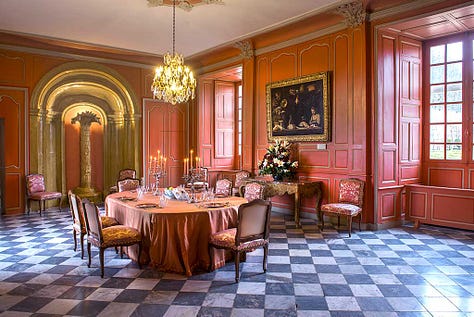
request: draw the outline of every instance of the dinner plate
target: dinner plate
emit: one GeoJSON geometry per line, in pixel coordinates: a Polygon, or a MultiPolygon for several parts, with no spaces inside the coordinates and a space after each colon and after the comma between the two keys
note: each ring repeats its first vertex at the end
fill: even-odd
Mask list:
{"type": "Polygon", "coordinates": [[[223,194],[215,194],[214,197],[217,198],[222,198],[229,197],[227,195],[223,194]]]}
{"type": "Polygon", "coordinates": [[[204,204],[204,207],[207,208],[218,208],[225,207],[226,205],[225,203],[217,202],[210,202],[212,203],[208,203],[204,204]]]}
{"type": "Polygon", "coordinates": [[[120,197],[116,198],[122,201],[132,201],[136,199],[132,197],[121,196],[123,197],[120,197]]]}
{"type": "Polygon", "coordinates": [[[148,208],[156,208],[157,206],[156,204],[150,203],[144,203],[136,205],[137,208],[147,209],[148,208]]]}

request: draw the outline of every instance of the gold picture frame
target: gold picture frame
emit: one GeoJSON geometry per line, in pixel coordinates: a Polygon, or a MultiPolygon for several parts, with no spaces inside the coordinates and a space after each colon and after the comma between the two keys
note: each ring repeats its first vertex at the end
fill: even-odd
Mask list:
{"type": "Polygon", "coordinates": [[[330,117],[329,82],[330,76],[329,72],[322,72],[304,76],[266,84],[267,129],[269,142],[273,142],[277,139],[286,140],[292,142],[312,141],[321,142],[326,142],[330,141],[330,117]]]}

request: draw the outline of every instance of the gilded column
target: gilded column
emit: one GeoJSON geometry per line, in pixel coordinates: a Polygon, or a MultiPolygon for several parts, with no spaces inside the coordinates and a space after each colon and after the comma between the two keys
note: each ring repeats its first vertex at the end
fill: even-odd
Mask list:
{"type": "Polygon", "coordinates": [[[84,111],[86,112],[79,113],[73,118],[71,119],[71,123],[74,124],[79,121],[80,125],[80,187],[73,190],[83,198],[87,198],[94,201],[98,200],[100,196],[91,185],[91,161],[90,128],[93,123],[101,124],[100,119],[96,114],[90,111],[84,111]]]}

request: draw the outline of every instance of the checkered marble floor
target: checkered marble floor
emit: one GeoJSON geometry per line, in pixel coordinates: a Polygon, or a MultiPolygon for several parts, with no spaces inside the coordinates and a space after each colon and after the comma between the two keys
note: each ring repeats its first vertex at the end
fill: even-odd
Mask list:
{"type": "Polygon", "coordinates": [[[290,216],[273,214],[271,224],[271,238],[267,274],[262,273],[262,249],[251,253],[241,267],[242,275],[240,283],[235,283],[233,262],[218,270],[189,277],[159,272],[148,268],[140,269],[127,258],[121,259],[112,249],[105,254],[105,278],[100,278],[97,249],[93,253],[92,268],[87,268],[86,260],[80,260],[80,252],[74,252],[69,213],[50,210],[41,216],[35,214],[0,218],[0,316],[252,316],[474,316],[474,232],[426,226],[416,230],[408,226],[375,232],[368,231],[356,232],[348,239],[346,230],[339,232],[329,227],[322,232],[317,228],[314,220],[302,219],[302,228],[296,228],[290,216]]]}

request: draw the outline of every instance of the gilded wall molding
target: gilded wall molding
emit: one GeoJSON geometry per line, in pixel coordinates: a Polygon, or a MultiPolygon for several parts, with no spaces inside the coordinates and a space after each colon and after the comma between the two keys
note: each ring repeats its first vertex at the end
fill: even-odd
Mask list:
{"type": "Polygon", "coordinates": [[[254,57],[254,51],[252,43],[250,40],[247,40],[243,41],[235,42],[234,47],[240,50],[241,52],[239,56],[240,56],[244,59],[250,59],[254,57]]]}
{"type": "Polygon", "coordinates": [[[336,12],[343,16],[344,16],[346,26],[351,28],[355,28],[359,26],[365,22],[367,15],[363,3],[359,1],[343,4],[336,8],[336,12]]]}

